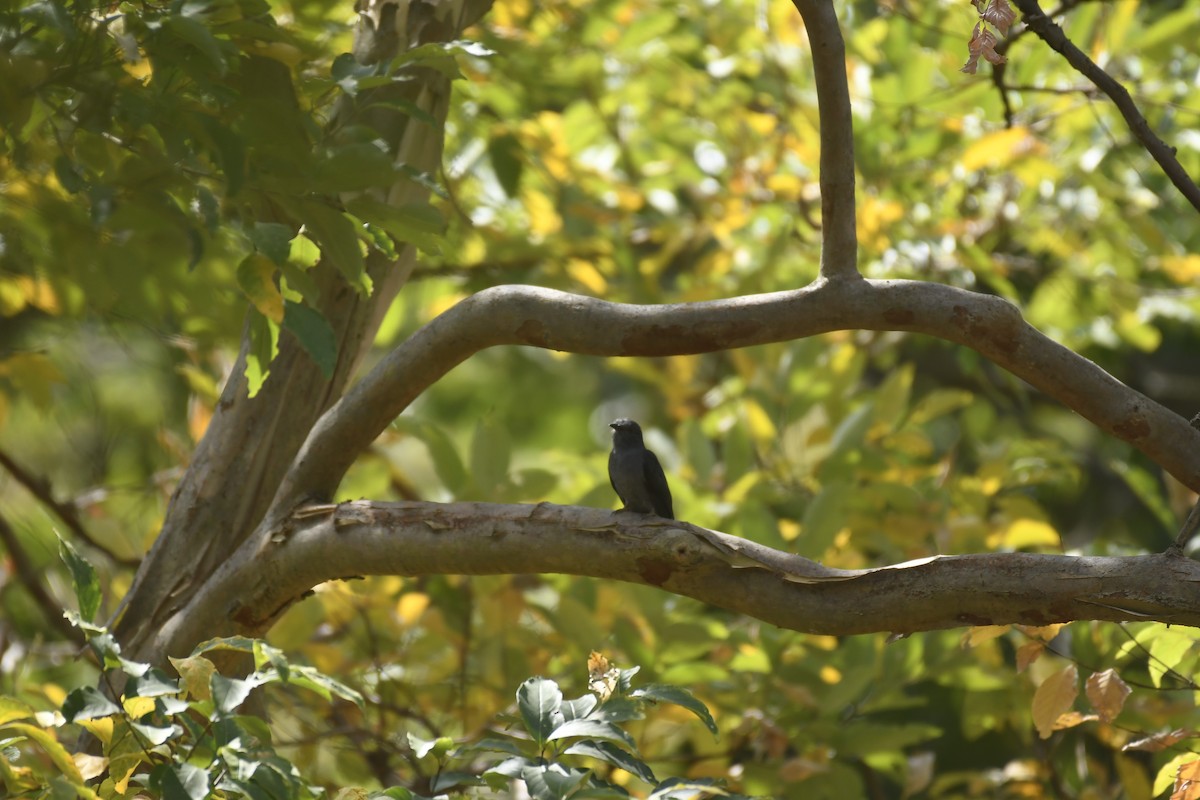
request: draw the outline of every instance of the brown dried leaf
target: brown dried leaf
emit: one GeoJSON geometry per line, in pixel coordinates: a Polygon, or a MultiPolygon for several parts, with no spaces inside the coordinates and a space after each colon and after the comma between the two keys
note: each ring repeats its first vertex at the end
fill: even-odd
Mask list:
{"type": "Polygon", "coordinates": [[[1078,693],[1078,672],[1075,664],[1071,664],[1047,678],[1036,690],[1032,704],[1032,717],[1040,737],[1044,739],[1049,738],[1055,729],[1055,724],[1062,715],[1070,709],[1078,693]]]}
{"type": "Polygon", "coordinates": [[[1173,730],[1154,734],[1131,742],[1122,747],[1122,751],[1135,751],[1159,752],[1185,739],[1192,738],[1197,735],[1197,731],[1189,729],[1178,728],[1173,730]]]}
{"type": "Polygon", "coordinates": [[[1045,644],[1040,641],[1029,641],[1019,647],[1016,654],[1016,659],[1018,672],[1023,672],[1045,651],[1045,644]]]}
{"type": "Polygon", "coordinates": [[[1112,668],[1093,674],[1086,680],[1086,694],[1090,702],[1104,722],[1110,722],[1118,716],[1131,690],[1118,674],[1112,668]]]}
{"type": "Polygon", "coordinates": [[[981,35],[981,45],[983,57],[989,62],[995,65],[1006,63],[1008,58],[997,53],[995,48],[999,41],[993,33],[988,29],[984,29],[981,35]]]}
{"type": "Polygon", "coordinates": [[[1040,626],[1016,625],[1017,629],[1032,639],[1038,640],[1048,643],[1058,635],[1062,628],[1066,627],[1066,623],[1055,623],[1050,625],[1040,626]]]}
{"type": "Polygon", "coordinates": [[[1179,767],[1170,800],[1200,800],[1200,760],[1186,763],[1179,767]]]}
{"type": "Polygon", "coordinates": [[[1006,0],[990,0],[984,9],[980,11],[983,20],[997,28],[1002,35],[1007,35],[1010,27],[1017,15],[1006,0]]]}
{"type": "Polygon", "coordinates": [[[1075,727],[1086,722],[1096,721],[1100,718],[1094,714],[1085,714],[1075,711],[1067,711],[1059,716],[1055,721],[1053,727],[1054,730],[1061,730],[1075,727]]]}
{"type": "Polygon", "coordinates": [[[969,74],[975,74],[977,69],[978,60],[982,52],[981,33],[982,27],[978,22],[974,28],[972,36],[968,43],[969,58],[960,71],[969,74]]]}

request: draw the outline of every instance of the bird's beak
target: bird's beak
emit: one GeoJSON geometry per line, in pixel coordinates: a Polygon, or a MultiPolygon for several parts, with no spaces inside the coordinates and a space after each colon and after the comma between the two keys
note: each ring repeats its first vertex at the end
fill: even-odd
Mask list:
{"type": "Polygon", "coordinates": [[[617,424],[614,422],[615,423],[610,423],[608,427],[609,427],[615,430],[617,428],[617,424]]]}

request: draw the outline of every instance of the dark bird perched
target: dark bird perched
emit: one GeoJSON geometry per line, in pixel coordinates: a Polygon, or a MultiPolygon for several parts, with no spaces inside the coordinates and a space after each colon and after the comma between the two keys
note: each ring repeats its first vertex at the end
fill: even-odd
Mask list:
{"type": "Polygon", "coordinates": [[[671,495],[664,472],[655,454],[644,446],[641,428],[635,421],[622,418],[611,423],[609,427],[613,429],[613,448],[610,454],[608,467],[611,484],[627,510],[642,513],[652,513],[667,519],[674,519],[671,495]]]}

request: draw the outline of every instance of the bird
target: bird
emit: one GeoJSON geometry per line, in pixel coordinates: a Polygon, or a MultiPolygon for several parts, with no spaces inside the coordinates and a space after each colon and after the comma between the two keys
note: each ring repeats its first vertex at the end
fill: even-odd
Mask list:
{"type": "Polygon", "coordinates": [[[610,454],[608,466],[610,483],[624,505],[623,510],[653,514],[666,519],[674,519],[672,500],[665,474],[656,455],[644,447],[642,431],[639,425],[631,419],[622,418],[610,423],[609,427],[613,429],[613,448],[610,454]]]}

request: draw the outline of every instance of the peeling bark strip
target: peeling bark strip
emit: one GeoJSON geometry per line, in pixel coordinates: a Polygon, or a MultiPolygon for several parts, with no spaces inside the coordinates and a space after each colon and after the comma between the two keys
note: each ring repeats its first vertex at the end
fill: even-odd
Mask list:
{"type": "Polygon", "coordinates": [[[349,575],[393,575],[561,573],[651,585],[793,630],[832,635],[847,635],[883,631],[906,633],[963,626],[1016,623],[1038,625],[1077,620],[1149,620],[1200,627],[1200,562],[1175,554],[1116,557],[1079,557],[1017,553],[940,556],[876,569],[838,570],[740,538],[682,523],[572,506],[361,502],[324,506],[321,514],[299,514],[290,520],[291,533],[275,537],[265,529],[230,560],[178,616],[160,632],[154,646],[171,655],[185,652],[197,640],[225,633],[261,633],[282,610],[320,582],[349,575]],[[259,609],[260,617],[246,618],[249,609],[259,609]]]}

